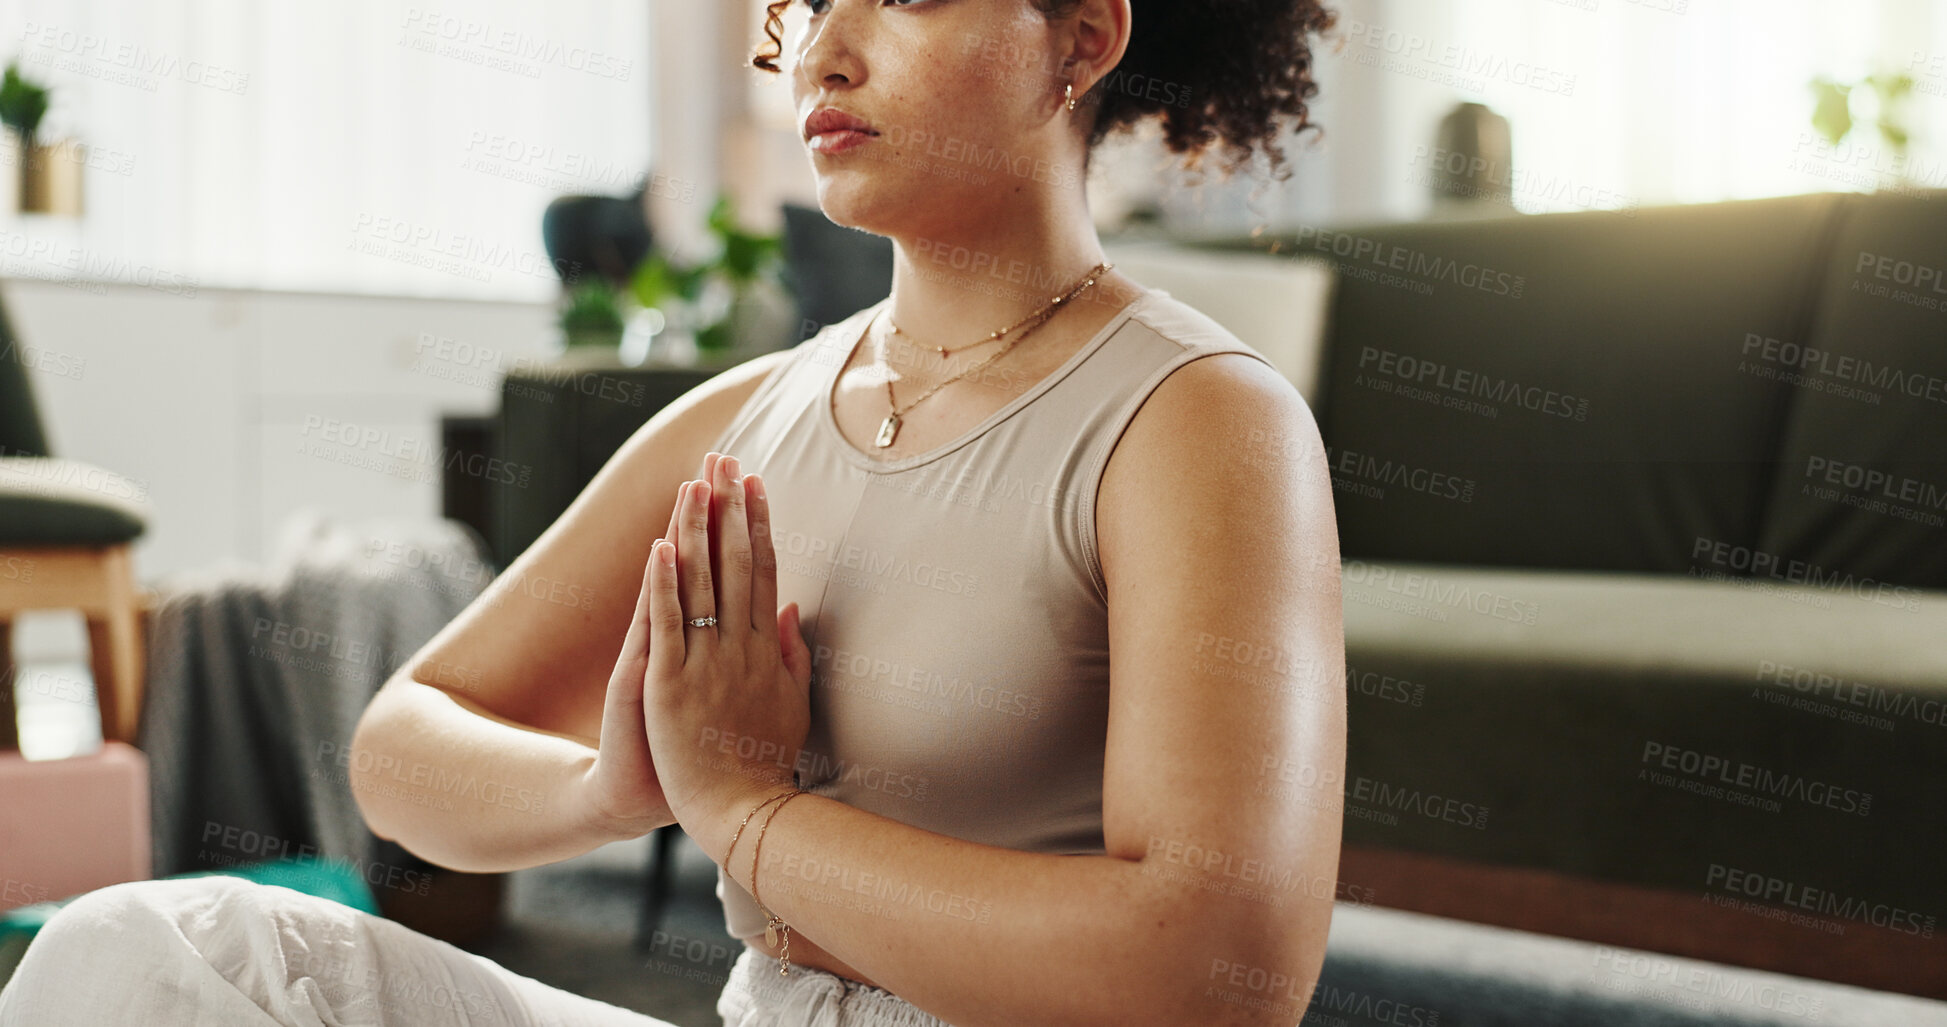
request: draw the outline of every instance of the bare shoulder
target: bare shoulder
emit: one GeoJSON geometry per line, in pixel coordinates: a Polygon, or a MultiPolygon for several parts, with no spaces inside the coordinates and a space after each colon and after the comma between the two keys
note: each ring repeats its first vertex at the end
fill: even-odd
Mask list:
{"type": "Polygon", "coordinates": [[[1274,504],[1279,510],[1258,510],[1256,517],[1275,514],[1298,519],[1309,532],[1329,531],[1336,547],[1335,526],[1330,524],[1331,498],[1324,448],[1312,410],[1287,378],[1250,354],[1220,351],[1192,359],[1169,374],[1147,398],[1112,451],[1098,490],[1097,517],[1105,574],[1119,543],[1150,544],[1140,529],[1146,523],[1154,527],[1239,515],[1262,504],[1274,504]]]}

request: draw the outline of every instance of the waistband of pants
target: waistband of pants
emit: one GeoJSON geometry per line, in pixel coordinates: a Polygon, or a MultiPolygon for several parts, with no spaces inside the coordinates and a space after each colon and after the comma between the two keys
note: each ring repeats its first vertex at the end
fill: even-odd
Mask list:
{"type": "Polygon", "coordinates": [[[835,1020],[823,1020],[845,1027],[953,1027],[888,991],[816,968],[793,965],[788,976],[778,973],[778,961],[746,947],[731,967],[725,988],[747,995],[759,1010],[829,1009],[836,1014],[835,1020]]]}

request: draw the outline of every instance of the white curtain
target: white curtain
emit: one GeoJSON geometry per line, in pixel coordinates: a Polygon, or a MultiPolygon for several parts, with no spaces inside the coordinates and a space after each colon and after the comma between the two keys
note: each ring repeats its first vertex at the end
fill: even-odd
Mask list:
{"type": "MultiPolygon", "coordinates": [[[[1500,175],[1514,183],[1514,205],[1524,212],[1608,209],[1884,187],[1904,169],[1902,188],[1947,188],[1947,3],[1942,0],[1336,0],[1345,46],[1318,48],[1315,116],[1327,132],[1291,149],[1295,174],[1290,182],[1262,189],[1249,179],[1191,187],[1155,167],[1158,156],[1138,149],[1129,189],[1155,192],[1174,223],[1215,231],[1323,223],[1371,222],[1424,216],[1431,208],[1426,174],[1441,119],[1460,102],[1482,102],[1511,120],[1514,166],[1500,175]],[[1870,73],[1903,71],[1917,79],[1907,118],[1914,142],[1903,164],[1869,131],[1859,131],[1837,151],[1818,141],[1812,131],[1813,77],[1855,82],[1870,73]]],[[[1862,97],[1858,114],[1873,113],[1862,97]]]]}
{"type": "Polygon", "coordinates": [[[54,96],[41,136],[78,139],[91,149],[85,182],[86,214],[79,220],[0,213],[8,238],[0,274],[288,290],[539,300],[559,292],[540,237],[540,218],[549,200],[566,193],[628,194],[650,172],[653,89],[649,3],[608,0],[401,2],[394,0],[0,0],[0,35],[27,76],[51,87],[54,96]]]}
{"type": "MultiPolygon", "coordinates": [[[[1908,111],[1915,147],[1907,169],[1917,184],[1946,187],[1947,76],[1927,78],[1928,55],[1947,53],[1947,7],[1937,0],[1473,0],[1467,3],[1395,0],[1388,13],[1404,27],[1422,33],[1436,59],[1406,63],[1452,71],[1463,82],[1445,87],[1417,82],[1392,90],[1394,111],[1412,146],[1431,143],[1439,117],[1458,100],[1481,100],[1512,120],[1517,208],[1533,211],[1712,201],[1872,186],[1874,170],[1893,172],[1902,167],[1872,133],[1859,132],[1840,150],[1829,149],[1812,131],[1813,77],[1855,81],[1871,73],[1909,71],[1922,80],[1908,111]]],[[[1862,97],[1856,105],[1862,117],[1872,112],[1862,97]]]]}

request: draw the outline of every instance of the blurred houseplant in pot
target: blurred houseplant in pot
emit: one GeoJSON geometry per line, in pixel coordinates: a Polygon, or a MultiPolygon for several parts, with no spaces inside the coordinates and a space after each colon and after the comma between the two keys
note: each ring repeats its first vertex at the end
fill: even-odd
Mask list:
{"type": "Polygon", "coordinates": [[[794,306],[782,282],[781,237],[747,231],[738,225],[731,199],[720,195],[707,218],[715,246],[710,258],[689,263],[662,251],[651,253],[636,270],[631,285],[632,296],[642,309],[629,325],[630,338],[624,341],[624,359],[657,356],[672,363],[727,364],[777,348],[786,341],[794,306]]]}
{"type": "MultiPolygon", "coordinates": [[[[1870,75],[1858,82],[1846,83],[1820,77],[1810,83],[1815,99],[1811,121],[1816,132],[1835,150],[1851,136],[1855,147],[1868,145],[1859,134],[1875,129],[1891,158],[1869,162],[1895,189],[1910,182],[1909,152],[1911,143],[1906,105],[1916,81],[1906,72],[1889,72],[1870,75]]],[[[1847,157],[1840,162],[1856,166],[1857,161],[1847,157]]]]}
{"type": "Polygon", "coordinates": [[[80,144],[69,139],[55,144],[42,144],[38,131],[50,105],[49,90],[21,76],[17,60],[9,64],[0,80],[0,122],[6,125],[12,141],[18,208],[22,213],[80,214],[83,158],[80,144]]]}
{"type": "Polygon", "coordinates": [[[625,328],[618,289],[599,276],[591,276],[570,287],[565,294],[565,301],[559,314],[558,322],[564,347],[568,349],[597,346],[613,348],[620,344],[625,328]]]}

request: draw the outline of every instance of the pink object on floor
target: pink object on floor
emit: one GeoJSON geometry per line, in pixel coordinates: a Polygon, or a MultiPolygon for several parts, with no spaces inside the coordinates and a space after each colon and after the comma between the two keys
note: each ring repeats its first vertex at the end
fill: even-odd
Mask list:
{"type": "Polygon", "coordinates": [[[127,744],[112,741],[91,755],[55,760],[29,761],[14,751],[0,752],[0,911],[44,901],[57,900],[113,884],[149,879],[152,873],[147,756],[127,744]]]}

